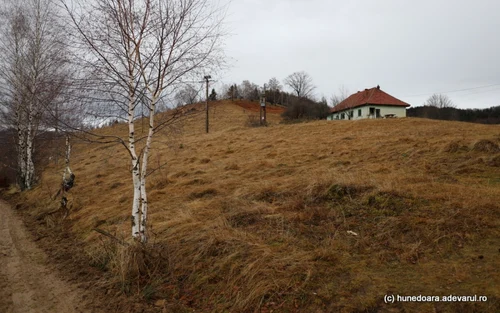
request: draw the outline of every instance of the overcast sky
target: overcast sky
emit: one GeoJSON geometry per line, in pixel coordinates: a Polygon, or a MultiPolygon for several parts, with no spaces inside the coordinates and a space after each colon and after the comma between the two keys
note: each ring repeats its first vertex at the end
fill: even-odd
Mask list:
{"type": "Polygon", "coordinates": [[[282,82],[287,75],[297,71],[307,71],[317,87],[316,96],[329,98],[343,84],[351,93],[380,85],[384,91],[414,106],[420,106],[434,92],[446,93],[459,108],[482,108],[500,105],[500,0],[478,0],[474,1],[454,0],[342,0],[232,0],[225,23],[230,35],[226,40],[226,53],[232,66],[216,80],[222,83],[239,83],[246,79],[261,86],[274,76],[282,82]]]}

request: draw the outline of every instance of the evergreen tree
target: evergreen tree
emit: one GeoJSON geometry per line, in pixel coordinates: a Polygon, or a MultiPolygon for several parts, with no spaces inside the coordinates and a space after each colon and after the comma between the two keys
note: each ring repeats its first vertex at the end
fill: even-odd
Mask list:
{"type": "Polygon", "coordinates": [[[209,100],[212,101],[216,101],[217,99],[217,94],[215,90],[216,89],[212,89],[211,93],[209,97],[209,100]]]}

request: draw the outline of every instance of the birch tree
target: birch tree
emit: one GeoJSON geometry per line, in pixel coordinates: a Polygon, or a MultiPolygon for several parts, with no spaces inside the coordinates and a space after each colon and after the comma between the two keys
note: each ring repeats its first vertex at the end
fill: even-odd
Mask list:
{"type": "Polygon", "coordinates": [[[3,122],[16,130],[16,136],[18,183],[22,190],[31,189],[36,181],[36,176],[34,159],[35,149],[34,142],[41,128],[47,127],[41,123],[48,108],[58,101],[66,79],[65,71],[66,67],[63,39],[56,23],[55,8],[51,0],[26,0],[21,3],[13,2],[5,2],[1,14],[1,42],[0,46],[2,57],[0,61],[0,90],[3,122]]]}
{"type": "Polygon", "coordinates": [[[221,28],[224,15],[223,7],[213,6],[209,0],[120,0],[70,1],[61,0],[74,27],[74,46],[85,53],[80,61],[93,72],[93,82],[89,84],[95,94],[101,95],[101,99],[92,103],[99,102],[99,108],[118,110],[125,113],[128,126],[128,136],[124,138],[114,136],[115,140],[123,145],[130,160],[133,194],[131,218],[132,224],[132,237],[142,242],[147,242],[148,210],[148,201],[146,183],[148,172],[148,159],[152,146],[154,134],[163,125],[158,123],[156,115],[158,106],[175,86],[184,83],[189,78],[195,77],[199,79],[204,71],[217,67],[222,59],[221,42],[222,35],[221,28]],[[144,137],[137,134],[134,122],[145,110],[148,127],[147,133],[144,137]]]}

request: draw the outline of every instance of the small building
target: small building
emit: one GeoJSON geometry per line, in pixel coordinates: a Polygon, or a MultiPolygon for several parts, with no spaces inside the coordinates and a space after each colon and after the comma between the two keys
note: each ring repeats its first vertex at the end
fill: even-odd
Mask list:
{"type": "Polygon", "coordinates": [[[371,118],[383,118],[406,117],[406,108],[410,106],[410,104],[404,102],[388,94],[380,89],[380,86],[363,90],[351,95],[332,109],[330,114],[327,118],[327,120],[353,120],[371,118]]]}

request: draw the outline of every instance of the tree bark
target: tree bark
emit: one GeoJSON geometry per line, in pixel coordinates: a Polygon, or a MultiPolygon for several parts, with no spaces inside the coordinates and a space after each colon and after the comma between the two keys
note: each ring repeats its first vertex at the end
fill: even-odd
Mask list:
{"type": "Polygon", "coordinates": [[[129,144],[128,148],[131,156],[132,170],[132,178],[134,191],[133,192],[132,217],[131,216],[132,228],[132,237],[136,239],[140,237],[141,229],[140,230],[141,218],[140,206],[141,188],[140,165],[140,161],[137,155],[135,145],[135,135],[134,114],[135,98],[131,93],[129,103],[128,121],[129,129],[129,144]]]}
{"type": "Polygon", "coordinates": [[[142,212],[141,221],[141,242],[147,242],[148,238],[147,229],[148,205],[147,193],[146,188],[146,183],[148,164],[148,159],[154,133],[154,120],[156,105],[158,97],[159,96],[155,95],[152,100],[150,105],[149,116],[149,128],[147,138],[142,157],[141,178],[141,214],[142,212]]]}

